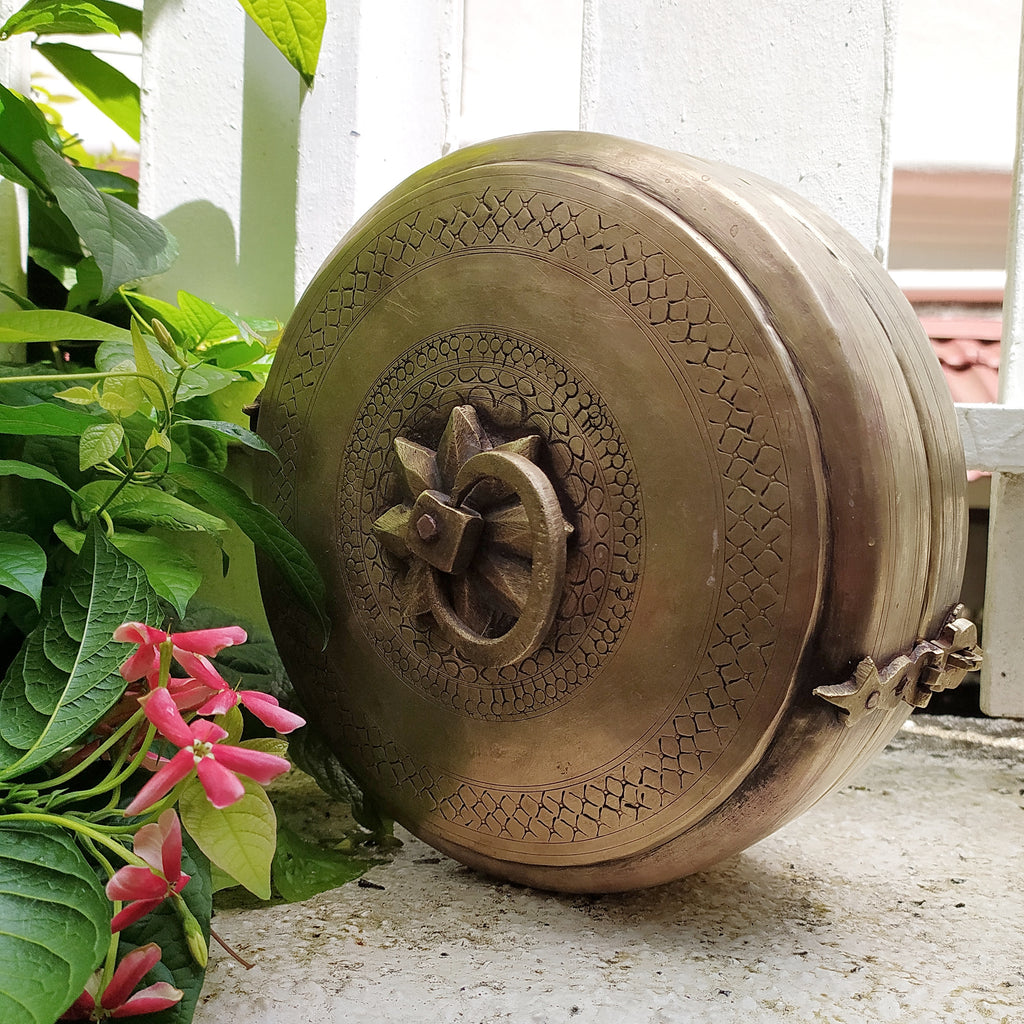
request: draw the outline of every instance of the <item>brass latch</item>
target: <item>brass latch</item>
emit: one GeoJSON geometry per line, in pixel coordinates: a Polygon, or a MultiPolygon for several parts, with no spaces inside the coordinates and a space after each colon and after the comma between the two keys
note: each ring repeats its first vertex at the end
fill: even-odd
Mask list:
{"type": "Polygon", "coordinates": [[[898,655],[880,671],[869,656],[859,663],[853,676],[843,683],[818,687],[812,692],[836,707],[844,724],[850,728],[871,712],[892,710],[902,701],[914,707],[925,707],[934,693],[957,687],[968,672],[977,669],[982,661],[983,653],[977,642],[977,630],[974,623],[963,617],[964,607],[957,604],[936,639],[919,641],[908,654],[898,655]]]}

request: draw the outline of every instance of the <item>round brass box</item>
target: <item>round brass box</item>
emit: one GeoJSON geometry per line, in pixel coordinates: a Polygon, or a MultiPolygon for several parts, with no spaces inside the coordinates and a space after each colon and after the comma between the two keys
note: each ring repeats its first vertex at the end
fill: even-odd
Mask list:
{"type": "Polygon", "coordinates": [[[323,652],[317,624],[262,566],[263,597],[280,650],[308,711],[358,778],[413,833],[464,862],[517,881],[563,890],[608,891],[653,884],[703,868],[763,837],[827,792],[889,739],[914,705],[948,682],[949,618],[961,581],[965,538],[964,463],[948,391],[915,315],[877,262],[834,222],[778,186],[736,169],[609,137],[561,132],[506,139],[458,152],[416,174],[375,205],[327,260],[290,321],[263,398],[258,427],[284,463],[258,480],[258,493],[313,553],[327,581],[331,639],[323,652]]]}

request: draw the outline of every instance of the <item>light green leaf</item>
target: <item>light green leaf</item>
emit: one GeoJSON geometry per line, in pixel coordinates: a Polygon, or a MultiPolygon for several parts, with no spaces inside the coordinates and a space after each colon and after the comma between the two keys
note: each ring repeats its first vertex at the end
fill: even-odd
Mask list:
{"type": "Polygon", "coordinates": [[[206,420],[179,420],[172,427],[172,433],[179,428],[198,427],[213,430],[229,438],[240,442],[250,448],[271,454],[280,461],[274,449],[253,432],[242,426],[228,421],[206,420]]]}
{"type": "Polygon", "coordinates": [[[46,555],[42,548],[33,540],[25,534],[5,532],[0,532],[0,585],[24,594],[31,598],[39,609],[41,597],[41,589],[47,566],[46,555]]]}
{"type": "Polygon", "coordinates": [[[99,400],[98,388],[87,388],[83,386],[73,386],[73,387],[54,393],[54,397],[73,404],[88,405],[97,403],[99,400]]]}
{"type": "Polygon", "coordinates": [[[0,282],[0,293],[16,304],[19,308],[29,310],[38,308],[33,302],[26,297],[22,295],[15,289],[10,286],[0,282]]]}
{"type": "Polygon", "coordinates": [[[176,243],[162,226],[111,195],[99,191],[80,173],[44,143],[36,141],[32,147],[32,152],[45,175],[46,186],[85,244],[102,274],[103,284],[100,300],[107,301],[120,285],[161,273],[169,268],[177,254],[176,243]]]}
{"type": "MultiPolygon", "coordinates": [[[[237,373],[204,364],[199,364],[184,371],[180,385],[177,390],[177,402],[183,402],[198,397],[210,395],[222,390],[230,384],[241,379],[237,373]]],[[[134,361],[133,346],[117,342],[100,345],[95,357],[97,370],[109,372],[126,359],[134,361]]],[[[175,375],[178,368],[174,360],[151,339],[143,338],[146,350],[158,366],[169,376],[175,375]]]]}
{"type": "Polygon", "coordinates": [[[14,475],[26,479],[41,480],[55,485],[65,490],[76,504],[84,510],[88,509],[87,503],[76,491],[55,475],[34,465],[16,460],[0,460],[0,476],[14,475]]]}
{"type": "Polygon", "coordinates": [[[136,142],[140,139],[140,108],[139,87],[121,72],[86,49],[67,43],[37,43],[35,48],[88,99],[104,114],[136,142]]]}
{"type": "Polygon", "coordinates": [[[69,836],[52,824],[18,821],[0,821],[0,969],[0,1021],[8,1024],[51,1024],[82,992],[89,977],[102,958],[110,939],[110,905],[93,869],[69,836]]]}
{"type": "Polygon", "coordinates": [[[270,899],[270,871],[276,843],[276,818],[271,801],[262,787],[249,779],[241,778],[246,793],[238,802],[222,809],[213,808],[196,776],[192,776],[185,784],[179,800],[179,810],[182,823],[202,851],[210,860],[261,899],[270,899]]]}
{"type": "Polygon", "coordinates": [[[172,446],[167,433],[158,430],[154,428],[151,433],[145,444],[145,450],[148,451],[156,448],[160,448],[168,452],[172,452],[172,446]]]}
{"type": "Polygon", "coordinates": [[[139,373],[150,379],[141,379],[140,384],[155,408],[160,409],[169,402],[170,382],[167,373],[155,357],[155,352],[151,350],[147,341],[143,337],[137,323],[133,319],[131,327],[132,351],[135,365],[139,373]]]}
{"type": "Polygon", "coordinates": [[[327,13],[325,0],[239,0],[241,5],[253,20],[301,75],[307,86],[312,86],[318,62],[327,13]]]}
{"type": "Polygon", "coordinates": [[[232,745],[237,745],[242,736],[244,721],[240,708],[236,705],[225,713],[215,717],[216,723],[228,733],[223,742],[232,745]]]}
{"type": "Polygon", "coordinates": [[[284,900],[291,902],[298,902],[342,885],[360,876],[373,865],[372,861],[315,845],[282,824],[278,829],[277,846],[272,866],[273,886],[284,900]]]}
{"type": "Polygon", "coordinates": [[[272,512],[252,499],[238,486],[218,475],[189,465],[176,464],[170,474],[177,483],[196,492],[199,496],[236,522],[238,526],[270,560],[301,603],[318,617],[326,644],[329,633],[329,623],[325,614],[326,590],[316,565],[304,548],[272,512]]]}
{"type": "Polygon", "coordinates": [[[150,585],[156,593],[171,604],[180,618],[185,616],[188,603],[200,586],[203,576],[195,562],[162,538],[152,535],[117,531],[110,539],[114,546],[144,569],[150,585]]]}
{"type": "Polygon", "coordinates": [[[121,418],[127,418],[140,410],[147,398],[142,386],[144,382],[134,374],[132,364],[126,362],[123,367],[129,371],[123,376],[110,377],[104,380],[99,402],[103,409],[121,418]]]}
{"type": "Polygon", "coordinates": [[[120,423],[98,423],[87,427],[81,436],[79,456],[79,468],[83,471],[108,460],[118,451],[124,439],[124,430],[120,423]]]}
{"type": "Polygon", "coordinates": [[[110,342],[130,342],[129,331],[78,313],[54,310],[18,310],[0,314],[0,342],[11,343],[81,341],[110,342]]]}
{"type": "MultiPolygon", "coordinates": [[[[97,423],[97,417],[78,409],[66,408],[47,402],[41,402],[32,405],[18,406],[0,405],[0,434],[56,436],[78,436],[97,423]]],[[[80,388],[74,390],[88,393],[87,389],[80,388]]]]}
{"type": "Polygon", "coordinates": [[[185,291],[179,291],[177,297],[181,318],[180,322],[189,338],[196,344],[220,342],[237,336],[238,329],[233,321],[225,314],[204,300],[185,291]]]}
{"type": "MultiPolygon", "coordinates": [[[[106,510],[116,524],[140,528],[158,526],[176,531],[216,533],[226,529],[227,525],[223,520],[194,506],[159,488],[136,484],[128,484],[114,497],[106,510]]],[[[104,504],[118,484],[112,480],[97,480],[84,485],[78,492],[78,496],[87,508],[96,509],[104,504]]]]}
{"type": "Polygon", "coordinates": [[[94,520],[87,532],[86,541],[59,594],[45,606],[40,623],[29,636],[0,686],[0,779],[21,774],[41,764],[82,735],[110,709],[126,687],[117,670],[131,649],[112,639],[114,630],[126,621],[153,621],[160,608],[141,567],[114,549],[94,520]]]}
{"type": "Polygon", "coordinates": [[[55,34],[86,34],[105,33],[119,35],[120,31],[117,23],[99,8],[86,0],[31,0],[13,14],[0,29],[0,40],[5,40],[18,33],[34,32],[40,35],[55,34]]]}
{"type": "Polygon", "coordinates": [[[129,33],[141,38],[143,25],[141,9],[131,7],[113,0],[93,0],[93,5],[98,8],[117,25],[120,33],[129,33]]]}

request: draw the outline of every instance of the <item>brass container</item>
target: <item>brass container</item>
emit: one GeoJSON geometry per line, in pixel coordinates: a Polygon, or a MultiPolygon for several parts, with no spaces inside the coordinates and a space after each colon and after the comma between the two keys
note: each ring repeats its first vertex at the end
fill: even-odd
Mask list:
{"type": "Polygon", "coordinates": [[[914,313],[878,263],[835,222],[779,186],[734,168],[599,134],[549,133],[500,140],[457,152],[410,177],[361,219],[326,262],[291,317],[263,397],[258,429],[283,460],[258,481],[257,497],[279,513],[318,561],[327,583],[332,633],[324,651],[316,622],[262,565],[263,600],[285,663],[308,709],[357,778],[412,832],[460,861],[518,882],[566,891],[611,891],[651,885],[702,869],[766,836],[861,767],[935,690],[954,685],[978,660],[973,627],[955,611],[965,552],[965,466],[948,389],[914,313]]]}

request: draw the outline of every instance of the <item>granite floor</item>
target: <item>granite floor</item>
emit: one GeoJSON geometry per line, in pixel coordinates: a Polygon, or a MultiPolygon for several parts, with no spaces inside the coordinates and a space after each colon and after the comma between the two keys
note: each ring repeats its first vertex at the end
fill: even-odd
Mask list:
{"type": "MultiPolygon", "coordinates": [[[[916,716],[862,775],[770,838],[710,871],[650,891],[616,896],[557,896],[490,880],[440,855],[408,835],[391,863],[372,868],[362,884],[353,882],[300,904],[218,912],[214,928],[256,966],[248,970],[215,948],[195,1024],[426,1024],[512,1022],[595,1024],[630,1022],[824,1022],[828,1024],[1024,1022],[1024,722],[916,716]]],[[[320,796],[299,792],[294,803],[316,817],[320,796]]]]}

